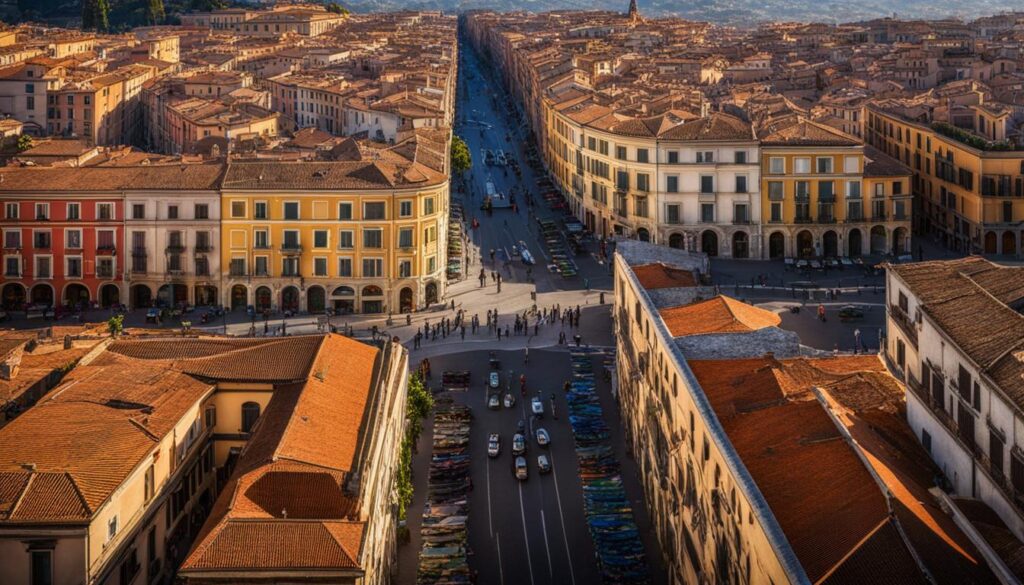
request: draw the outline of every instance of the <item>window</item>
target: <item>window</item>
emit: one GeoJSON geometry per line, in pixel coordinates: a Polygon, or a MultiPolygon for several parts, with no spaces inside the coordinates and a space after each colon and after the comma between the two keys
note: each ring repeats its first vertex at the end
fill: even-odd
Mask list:
{"type": "Polygon", "coordinates": [[[269,260],[267,256],[255,256],[255,276],[269,276],[269,260]]]}
{"type": "Polygon", "coordinates": [[[747,164],[747,151],[735,151],[734,156],[734,160],[735,164],[747,164]]]}
{"type": "Polygon", "coordinates": [[[132,219],[140,220],[145,218],[145,204],[133,204],[132,209],[132,219]]]}
{"type": "Polygon", "coordinates": [[[338,263],[338,277],[352,277],[352,258],[339,258],[338,263]]]}
{"type": "Polygon", "coordinates": [[[144,496],[144,500],[147,504],[153,497],[155,492],[155,481],[154,466],[152,463],[147,469],[145,475],[144,496]]]}
{"type": "Polygon", "coordinates": [[[298,220],[300,216],[299,215],[299,202],[284,202],[283,206],[284,220],[298,220]]]}
{"type": "Polygon", "coordinates": [[[74,105],[74,95],[67,95],[66,98],[66,104],[69,105],[74,105]]]}
{"type": "Polygon", "coordinates": [[[679,164],[679,151],[667,151],[667,160],[669,164],[679,164]]]}
{"type": "Polygon", "coordinates": [[[35,203],[35,220],[49,220],[49,203],[35,203]]]}
{"type": "Polygon", "coordinates": [[[102,220],[110,220],[114,219],[114,209],[112,203],[97,203],[97,219],[102,220]]]}
{"type": "Polygon", "coordinates": [[[799,157],[793,159],[794,167],[794,173],[799,174],[806,174],[810,173],[810,158],[804,157],[799,157]]]}
{"type": "Polygon", "coordinates": [[[436,256],[431,256],[427,258],[427,265],[426,269],[428,273],[432,273],[436,271],[436,256]]]}
{"type": "Polygon", "coordinates": [[[20,261],[20,257],[16,256],[6,257],[5,260],[4,276],[17,278],[21,276],[20,261]]]}
{"type": "Polygon", "coordinates": [[[817,157],[817,172],[821,174],[831,174],[833,171],[833,157],[817,157]]]}
{"type": "Polygon", "coordinates": [[[8,219],[18,219],[20,214],[19,213],[19,203],[5,203],[5,217],[8,219]]]}
{"type": "Polygon", "coordinates": [[[736,204],[734,207],[734,223],[745,224],[749,222],[748,209],[747,204],[736,204]]]}
{"type": "Polygon", "coordinates": [[[246,215],[246,201],[231,201],[231,218],[244,218],[246,215]]]}
{"type": "Polygon", "coordinates": [[[49,249],[51,246],[51,235],[49,231],[37,231],[33,233],[34,242],[34,248],[39,249],[49,249]]]}
{"type": "Polygon", "coordinates": [[[21,249],[21,231],[17,229],[12,230],[4,230],[4,248],[13,249],[21,249]]]}
{"type": "Polygon", "coordinates": [[[671,204],[666,206],[666,214],[668,223],[675,224],[680,222],[680,213],[678,204],[671,204]]]}
{"type": "Polygon", "coordinates": [[[118,518],[115,514],[108,522],[108,530],[107,535],[106,542],[110,542],[116,535],[118,530],[118,518]]]}
{"type": "Polygon", "coordinates": [[[314,276],[323,277],[327,277],[327,270],[328,262],[326,257],[315,257],[313,267],[314,276]]]}
{"type": "Polygon", "coordinates": [[[373,228],[371,229],[364,229],[362,233],[362,244],[364,248],[382,248],[382,230],[378,228],[373,228]]]}
{"type": "Polygon", "coordinates": [[[637,162],[645,163],[649,162],[649,153],[648,149],[644,148],[637,148],[637,162]]]}
{"type": "Polygon", "coordinates": [[[385,203],[381,202],[369,202],[364,203],[363,214],[363,219],[368,220],[381,220],[386,219],[386,210],[385,203]]]}
{"type": "MultiPolygon", "coordinates": [[[[268,207],[266,202],[260,201],[254,203],[254,219],[267,219],[268,216],[267,211],[268,207]]],[[[245,202],[232,202],[232,217],[244,217],[245,211],[245,202]],[[240,215],[235,215],[235,204],[237,203],[241,205],[240,215]]]]}
{"type": "Polygon", "coordinates": [[[399,201],[399,216],[404,218],[407,217],[411,217],[413,213],[413,202],[408,200],[404,201],[399,201]]]}
{"type": "Polygon", "coordinates": [[[769,157],[769,172],[772,174],[785,174],[785,157],[769,157]]]}
{"type": "Polygon", "coordinates": [[[710,175],[700,175],[700,192],[705,194],[709,194],[714,193],[714,176],[710,175]]]}
{"type": "Polygon", "coordinates": [[[194,209],[194,215],[195,219],[209,219],[209,208],[208,204],[195,204],[194,209]]]}
{"type": "Polygon", "coordinates": [[[636,177],[637,181],[637,190],[646,192],[650,190],[649,187],[649,175],[642,173],[638,173],[636,177]]]}
{"type": "Polygon", "coordinates": [[[254,230],[254,247],[258,249],[265,249],[269,248],[269,239],[267,230],[254,230]]]}
{"type": "Polygon", "coordinates": [[[413,246],[413,228],[401,228],[399,232],[398,244],[399,248],[409,248],[413,246]]]}
{"type": "Polygon", "coordinates": [[[352,214],[353,206],[351,202],[340,202],[339,205],[339,209],[338,216],[339,220],[352,220],[353,218],[352,214]]]}
{"type": "Polygon", "coordinates": [[[679,181],[679,177],[674,175],[666,176],[666,191],[670,193],[678,193],[679,189],[678,188],[679,181]]]}
{"type": "Polygon", "coordinates": [[[406,278],[411,277],[411,270],[412,264],[410,260],[401,260],[399,263],[399,278],[406,278]]]}
{"type": "Polygon", "coordinates": [[[31,585],[53,585],[53,581],[52,550],[30,550],[31,585]]]}
{"type": "Polygon", "coordinates": [[[710,203],[701,203],[701,222],[706,223],[714,223],[714,204],[710,203]]]}
{"type": "Polygon", "coordinates": [[[66,231],[66,240],[65,245],[66,249],[73,249],[77,250],[82,248],[82,232],[78,229],[70,229],[66,231]]]}
{"type": "Polygon", "coordinates": [[[783,210],[781,201],[772,201],[770,211],[770,221],[773,223],[782,223],[782,212],[783,210]]]}
{"type": "Polygon", "coordinates": [[[818,196],[819,202],[833,202],[835,198],[834,181],[819,181],[818,186],[818,196]]]}
{"type": "Polygon", "coordinates": [[[424,215],[431,215],[435,213],[435,200],[432,196],[424,200],[424,215]]]}
{"type": "Polygon", "coordinates": [[[241,433],[250,433],[257,421],[260,415],[260,405],[255,402],[246,402],[241,406],[242,422],[241,433]]]}
{"type": "Polygon", "coordinates": [[[616,146],[616,159],[621,160],[627,160],[627,151],[626,147],[622,146],[616,146]]]}
{"type": "Polygon", "coordinates": [[[350,230],[339,230],[339,248],[346,249],[350,249],[354,247],[354,232],[350,230]]]}
{"type": "Polygon", "coordinates": [[[167,211],[168,219],[178,219],[179,215],[179,209],[177,205],[169,205],[167,211]]]}
{"type": "Polygon", "coordinates": [[[714,155],[713,151],[700,151],[696,153],[696,163],[710,163],[714,162],[714,155]]]}
{"type": "Polygon", "coordinates": [[[860,199],[862,194],[861,187],[862,186],[860,181],[848,181],[846,186],[847,188],[846,193],[846,197],[852,199],[860,199]]]}
{"type": "Polygon", "coordinates": [[[314,233],[314,243],[313,241],[314,248],[327,248],[329,244],[328,243],[328,230],[315,230],[314,233]]]}
{"type": "Polygon", "coordinates": [[[736,183],[735,188],[736,193],[747,193],[747,176],[743,175],[737,175],[735,178],[736,183]]]}
{"type": "Polygon", "coordinates": [[[379,277],[383,275],[382,265],[383,267],[383,260],[379,258],[369,258],[363,260],[362,267],[362,276],[366,278],[373,277],[379,277]]]}
{"type": "Polygon", "coordinates": [[[296,250],[300,248],[299,232],[296,230],[285,230],[283,233],[283,241],[282,248],[290,250],[296,250]]]}
{"type": "Polygon", "coordinates": [[[858,173],[860,170],[860,162],[858,157],[854,156],[845,156],[844,159],[844,173],[858,173]]]}
{"type": "Polygon", "coordinates": [[[616,177],[616,188],[622,190],[629,190],[629,172],[622,170],[618,170],[616,177]]]}
{"type": "Polygon", "coordinates": [[[35,274],[37,278],[52,278],[51,265],[51,258],[48,256],[35,256],[35,274]]]}
{"type": "Polygon", "coordinates": [[[874,196],[877,197],[885,197],[885,187],[884,183],[875,183],[874,196]]]}
{"type": "Polygon", "coordinates": [[[77,220],[81,219],[80,207],[80,203],[67,203],[67,220],[77,220]]]}

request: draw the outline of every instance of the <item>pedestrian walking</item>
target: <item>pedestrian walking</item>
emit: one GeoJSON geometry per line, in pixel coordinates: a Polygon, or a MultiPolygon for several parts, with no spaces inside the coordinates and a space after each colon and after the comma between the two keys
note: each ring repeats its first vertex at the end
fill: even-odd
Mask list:
{"type": "Polygon", "coordinates": [[[819,304],[818,307],[817,311],[818,317],[820,321],[825,322],[826,320],[826,313],[825,308],[823,304],[819,304]]]}
{"type": "Polygon", "coordinates": [[[500,279],[497,283],[497,293],[501,293],[501,284],[500,279]]]}
{"type": "Polygon", "coordinates": [[[576,347],[580,347],[582,339],[581,335],[577,333],[573,337],[576,347]]]}
{"type": "Polygon", "coordinates": [[[509,327],[507,323],[505,326],[505,337],[508,338],[509,336],[509,327]]]}
{"type": "Polygon", "coordinates": [[[466,330],[465,326],[461,326],[460,329],[461,339],[464,340],[465,338],[466,330]]]}
{"type": "Polygon", "coordinates": [[[501,341],[502,336],[502,332],[500,327],[498,327],[497,330],[497,337],[498,341],[501,341]]]}
{"type": "Polygon", "coordinates": [[[564,345],[566,341],[566,336],[564,331],[560,331],[558,340],[558,344],[560,345],[564,345]]]}
{"type": "Polygon", "coordinates": [[[858,327],[854,332],[855,342],[854,353],[857,354],[858,350],[862,348],[861,341],[861,333],[858,327]]]}
{"type": "Polygon", "coordinates": [[[589,278],[584,278],[584,284],[586,291],[590,292],[589,291],[590,289],[590,283],[589,278]]]}

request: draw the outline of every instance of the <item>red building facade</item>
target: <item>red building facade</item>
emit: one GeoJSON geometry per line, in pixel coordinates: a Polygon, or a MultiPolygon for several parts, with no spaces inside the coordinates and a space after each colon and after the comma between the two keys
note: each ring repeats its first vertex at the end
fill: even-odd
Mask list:
{"type": "Polygon", "coordinates": [[[6,309],[21,310],[28,305],[72,308],[92,305],[105,307],[121,302],[123,277],[123,197],[113,193],[90,193],[69,185],[66,195],[59,192],[8,191],[1,193],[0,228],[2,232],[3,282],[0,292],[0,301],[6,309]]]}

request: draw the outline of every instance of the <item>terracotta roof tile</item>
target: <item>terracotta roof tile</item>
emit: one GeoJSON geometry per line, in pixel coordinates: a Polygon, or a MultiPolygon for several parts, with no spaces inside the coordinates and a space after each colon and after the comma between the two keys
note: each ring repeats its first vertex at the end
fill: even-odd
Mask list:
{"type": "Polygon", "coordinates": [[[697,282],[692,271],[674,268],[662,263],[653,263],[642,265],[633,266],[632,269],[640,284],[647,290],[652,290],[664,288],[687,287],[697,287],[697,282]]]}
{"type": "Polygon", "coordinates": [[[776,371],[783,365],[770,358],[716,361],[691,361],[690,365],[712,405],[730,440],[767,502],[811,582],[818,582],[832,575],[846,583],[849,576],[864,582],[923,582],[921,575],[913,576],[914,560],[905,547],[891,545],[888,539],[888,511],[885,498],[873,478],[852,449],[847,445],[835,424],[817,401],[783,388],[776,371]]]}
{"type": "Polygon", "coordinates": [[[687,305],[660,309],[660,314],[671,334],[675,337],[716,333],[744,333],[777,326],[781,323],[781,318],[776,313],[755,307],[725,296],[718,296],[711,299],[687,305]]]}
{"type": "Polygon", "coordinates": [[[761,138],[761,146],[857,146],[861,144],[859,140],[836,129],[809,121],[804,120],[771,132],[761,138]]]}
{"type": "Polygon", "coordinates": [[[364,527],[363,522],[313,522],[294,520],[229,521],[218,530],[211,541],[191,554],[182,568],[192,571],[235,569],[249,571],[264,569],[316,569],[320,568],[353,569],[358,567],[354,556],[358,554],[364,527]]]}

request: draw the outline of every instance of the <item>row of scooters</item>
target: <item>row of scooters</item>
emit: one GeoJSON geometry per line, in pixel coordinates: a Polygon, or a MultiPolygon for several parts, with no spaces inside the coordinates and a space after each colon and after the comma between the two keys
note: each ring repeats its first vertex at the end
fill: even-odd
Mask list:
{"type": "Polygon", "coordinates": [[[563,235],[557,224],[554,220],[538,218],[541,235],[549,254],[553,267],[564,277],[569,277],[576,276],[578,272],[577,266],[573,260],[568,249],[563,235]]]}
{"type": "Polygon", "coordinates": [[[583,490],[586,520],[595,546],[595,551],[605,585],[632,584],[647,584],[650,578],[645,559],[644,549],[622,481],[620,467],[609,442],[609,433],[597,395],[592,359],[589,351],[580,350],[571,352],[572,368],[572,381],[566,397],[570,423],[573,431],[583,490]]]}
{"type": "Polygon", "coordinates": [[[464,256],[463,243],[463,209],[461,203],[452,200],[450,210],[450,215],[448,239],[447,260],[447,276],[449,280],[457,280],[462,278],[466,269],[463,265],[464,256]]]}
{"type": "Polygon", "coordinates": [[[417,585],[454,585],[471,583],[472,579],[467,557],[468,492],[471,485],[468,453],[471,412],[468,407],[453,403],[450,398],[438,398],[434,416],[432,457],[429,468],[428,495],[424,509],[421,533],[423,541],[417,578],[417,585]]]}

